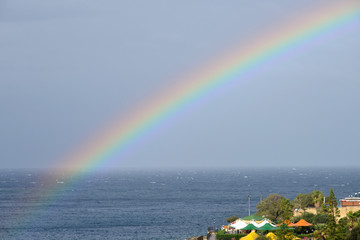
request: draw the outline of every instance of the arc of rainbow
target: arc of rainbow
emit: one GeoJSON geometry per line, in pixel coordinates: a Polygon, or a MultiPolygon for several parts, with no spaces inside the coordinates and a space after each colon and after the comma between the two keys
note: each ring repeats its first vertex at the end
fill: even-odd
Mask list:
{"type": "MultiPolygon", "coordinates": [[[[169,117],[203,96],[211,93],[220,87],[238,79],[244,74],[250,71],[254,71],[262,65],[301,45],[327,33],[354,24],[359,25],[360,3],[353,1],[340,1],[333,4],[317,9],[274,31],[270,31],[259,36],[247,46],[233,49],[218,60],[205,66],[189,76],[185,77],[178,85],[164,91],[140,106],[130,115],[117,121],[76,152],[62,161],[53,169],[66,169],[67,171],[63,178],[68,178],[68,182],[74,181],[81,173],[94,168],[105,161],[111,156],[125,150],[143,136],[169,117]]],[[[50,202],[55,197],[53,193],[62,188],[50,179],[39,192],[31,193],[31,197],[36,196],[37,201],[50,202]]],[[[28,209],[28,221],[32,220],[31,214],[37,209],[28,209]]]]}
{"type": "Polygon", "coordinates": [[[337,2],[337,3],[303,16],[296,21],[291,23],[280,29],[266,33],[245,47],[241,47],[217,61],[204,67],[203,69],[190,76],[171,89],[168,89],[162,94],[141,106],[131,115],[125,119],[118,121],[103,132],[101,136],[96,136],[94,140],[87,145],[80,151],[63,161],[59,167],[66,169],[70,167],[71,174],[75,174],[81,171],[91,170],[114,154],[121,152],[151,129],[157,124],[202,96],[208,94],[216,89],[248,71],[255,69],[259,66],[296,47],[328,32],[335,29],[343,27],[347,24],[359,21],[360,4],[353,1],[337,2]]]}

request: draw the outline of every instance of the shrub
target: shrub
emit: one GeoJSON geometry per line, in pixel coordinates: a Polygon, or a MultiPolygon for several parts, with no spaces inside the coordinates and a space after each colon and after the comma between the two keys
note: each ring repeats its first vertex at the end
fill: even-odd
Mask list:
{"type": "Polygon", "coordinates": [[[226,221],[229,223],[233,222],[239,218],[240,217],[238,217],[234,215],[233,216],[226,218],[226,221]]]}
{"type": "Polygon", "coordinates": [[[309,233],[311,234],[297,234],[296,236],[302,239],[306,238],[305,237],[309,238],[314,237],[314,233],[309,233]]]}
{"type": "Polygon", "coordinates": [[[360,225],[356,227],[352,229],[352,230],[349,234],[346,239],[349,240],[356,240],[360,239],[360,225]]]}
{"type": "Polygon", "coordinates": [[[327,214],[322,213],[318,213],[320,214],[315,215],[313,220],[314,222],[312,223],[317,224],[321,224],[321,223],[325,224],[327,221],[327,214]]]}
{"type": "Polygon", "coordinates": [[[242,237],[247,236],[244,234],[228,234],[223,231],[218,231],[216,235],[216,239],[219,240],[230,240],[234,238],[237,240],[238,240],[242,237]]]}

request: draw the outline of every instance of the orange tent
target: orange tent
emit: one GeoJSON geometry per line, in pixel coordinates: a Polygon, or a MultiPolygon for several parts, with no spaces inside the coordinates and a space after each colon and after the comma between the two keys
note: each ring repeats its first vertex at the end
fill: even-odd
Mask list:
{"type": "Polygon", "coordinates": [[[276,225],[278,226],[282,226],[280,225],[285,224],[289,226],[291,224],[293,224],[289,221],[291,220],[285,220],[285,221],[279,224],[276,225]]]}
{"type": "Polygon", "coordinates": [[[297,227],[304,227],[313,226],[313,224],[307,222],[306,220],[302,219],[300,220],[296,223],[295,223],[290,226],[297,227]]]}

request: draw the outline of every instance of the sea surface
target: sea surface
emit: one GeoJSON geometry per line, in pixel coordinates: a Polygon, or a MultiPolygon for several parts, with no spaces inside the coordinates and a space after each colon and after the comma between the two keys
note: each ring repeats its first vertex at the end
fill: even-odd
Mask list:
{"type": "Polygon", "coordinates": [[[122,171],[85,174],[77,179],[71,180],[62,175],[35,170],[0,170],[0,239],[180,239],[185,239],[194,236],[206,235],[207,227],[226,225],[225,218],[234,215],[245,218],[249,213],[247,196],[251,195],[250,208],[252,214],[256,212],[256,204],[270,193],[278,193],[293,200],[298,193],[307,193],[317,189],[323,191],[327,196],[332,186],[338,200],[360,191],[360,169],[325,169],[319,168],[309,169],[281,168],[271,169],[258,169],[151,171],[122,171]]]}

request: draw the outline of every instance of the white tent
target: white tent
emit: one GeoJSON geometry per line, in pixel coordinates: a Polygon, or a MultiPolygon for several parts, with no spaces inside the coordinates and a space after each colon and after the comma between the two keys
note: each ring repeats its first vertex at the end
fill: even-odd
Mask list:
{"type": "Polygon", "coordinates": [[[276,227],[272,222],[267,219],[266,219],[262,221],[253,221],[255,220],[250,221],[246,220],[242,220],[241,218],[238,219],[229,225],[237,230],[242,229],[247,226],[247,225],[251,223],[252,224],[256,227],[259,228],[263,226],[267,223],[269,223],[271,226],[276,227]]]}
{"type": "Polygon", "coordinates": [[[264,220],[260,222],[258,221],[256,224],[252,222],[251,223],[257,227],[261,227],[265,225],[267,223],[269,223],[271,226],[276,227],[276,225],[272,223],[272,222],[267,219],[264,220]]]}
{"type": "Polygon", "coordinates": [[[248,222],[258,228],[259,226],[260,228],[260,223],[263,221],[256,221],[252,220],[251,222],[248,222]]]}
{"type": "Polygon", "coordinates": [[[230,226],[236,229],[237,230],[241,229],[247,226],[249,223],[248,221],[240,220],[242,219],[237,219],[236,221],[230,224],[230,226]]]}

